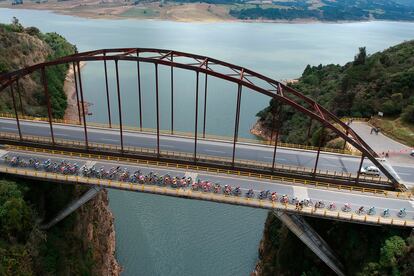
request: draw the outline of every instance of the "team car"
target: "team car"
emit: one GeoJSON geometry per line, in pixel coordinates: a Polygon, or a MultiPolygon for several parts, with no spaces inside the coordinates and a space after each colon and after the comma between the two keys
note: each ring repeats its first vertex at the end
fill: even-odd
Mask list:
{"type": "Polygon", "coordinates": [[[367,175],[380,176],[380,171],[377,167],[373,166],[368,166],[361,168],[360,174],[361,173],[363,175],[367,175]]]}

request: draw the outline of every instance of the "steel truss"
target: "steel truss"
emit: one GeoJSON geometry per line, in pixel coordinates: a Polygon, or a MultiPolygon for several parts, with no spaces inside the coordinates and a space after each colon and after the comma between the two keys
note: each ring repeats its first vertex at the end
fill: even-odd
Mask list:
{"type": "MultiPolygon", "coordinates": [[[[199,74],[205,74],[205,98],[204,105],[206,105],[208,75],[237,84],[237,95],[235,123],[233,142],[233,167],[236,150],[240,117],[240,104],[244,87],[277,100],[282,104],[292,107],[310,118],[310,124],[308,132],[308,138],[313,124],[316,120],[322,127],[323,134],[328,128],[362,153],[360,168],[364,159],[368,159],[380,169],[392,183],[395,189],[400,188],[398,180],[377,160],[379,156],[350,127],[333,114],[310,98],[283,83],[270,78],[248,69],[216,59],[199,55],[169,50],[145,48],[119,48],[117,49],[104,49],[78,53],[51,61],[37,64],[29,67],[0,75],[0,92],[9,87],[12,94],[14,107],[16,106],[12,87],[15,83],[19,90],[19,80],[27,75],[39,70],[42,77],[49,118],[52,140],[54,142],[50,97],[47,86],[46,73],[48,67],[63,64],[72,64],[74,68],[78,103],[79,119],[83,118],[86,148],[88,146],[88,142],[81,74],[79,66],[79,62],[103,62],[106,86],[106,94],[109,118],[109,126],[111,127],[110,107],[108,91],[107,62],[113,61],[116,69],[117,90],[120,124],[121,146],[123,150],[121,104],[118,62],[123,61],[137,62],[137,76],[140,120],[139,125],[142,130],[141,75],[140,63],[155,64],[156,105],[157,123],[157,151],[159,157],[159,131],[158,69],[160,65],[170,67],[171,73],[171,106],[174,106],[174,67],[195,72],[197,85],[195,91],[196,97],[194,147],[194,163],[197,162],[198,103],[199,93],[199,74]],[[80,93],[81,103],[80,109],[78,92],[80,93]]],[[[206,120],[206,107],[204,107],[202,134],[205,138],[206,120]]],[[[315,175],[318,163],[320,150],[323,139],[322,135],[320,139],[315,166],[315,175]]],[[[171,134],[174,134],[174,119],[173,108],[171,108],[171,134]]],[[[276,155],[277,140],[275,146],[274,159],[276,155]]],[[[359,176],[359,171],[355,182],[358,184],[359,176]]],[[[20,133],[19,122],[17,125],[20,133]]],[[[17,94],[20,98],[20,90],[17,94]]],[[[19,119],[16,113],[17,123],[19,119]]]]}

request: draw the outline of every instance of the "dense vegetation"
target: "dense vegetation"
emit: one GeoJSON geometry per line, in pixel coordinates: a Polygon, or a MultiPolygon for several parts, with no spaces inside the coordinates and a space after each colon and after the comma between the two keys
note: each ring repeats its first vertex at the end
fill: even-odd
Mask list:
{"type": "MultiPolygon", "coordinates": [[[[0,275],[91,275],[95,265],[93,261],[93,248],[85,248],[85,243],[75,230],[80,227],[76,222],[77,215],[73,214],[47,232],[40,229],[39,225],[42,221],[47,222],[60,210],[82,191],[79,187],[8,178],[0,176],[0,275]]],[[[14,70],[40,62],[73,53],[76,49],[59,35],[54,33],[43,34],[35,27],[25,28],[15,18],[11,24],[0,24],[0,73],[14,70]]],[[[40,115],[45,113],[43,91],[40,82],[40,74],[36,73],[20,81],[25,114],[40,115]]],[[[47,76],[55,117],[62,117],[66,106],[66,98],[63,92],[63,84],[67,69],[67,66],[57,66],[47,70],[47,76]]],[[[5,89],[0,96],[0,111],[10,111],[12,107],[9,91],[5,89]]]]}
{"type": "MultiPolygon", "coordinates": [[[[312,97],[340,116],[370,116],[380,111],[384,112],[386,116],[400,116],[407,122],[414,123],[414,41],[409,41],[368,57],[365,48],[361,48],[354,61],[343,66],[335,65],[319,66],[315,67],[307,66],[295,88],[312,97]]],[[[310,219],[310,223],[328,242],[339,256],[345,267],[348,275],[414,275],[414,236],[405,231],[397,229],[372,227],[320,220],[310,219]]],[[[265,240],[260,265],[262,275],[332,275],[331,271],[285,227],[272,215],[269,215],[264,236],[265,240]]],[[[299,142],[306,142],[306,130],[308,126],[308,120],[287,107],[279,104],[272,100],[270,106],[258,114],[264,125],[270,128],[275,124],[282,127],[281,137],[285,140],[299,142]],[[278,114],[279,110],[284,110],[274,121],[272,114],[278,114]]],[[[313,145],[317,143],[320,131],[316,131],[312,141],[313,145]]]]}
{"type": "MultiPolygon", "coordinates": [[[[338,256],[345,268],[346,275],[414,275],[414,236],[409,229],[386,227],[369,226],[311,218],[306,218],[312,226],[328,243],[338,256]]],[[[333,275],[332,271],[291,232],[271,213],[269,213],[264,234],[264,241],[260,259],[261,275],[333,275]]]]}
{"type": "MultiPolygon", "coordinates": [[[[307,66],[297,83],[291,85],[296,89],[306,95],[311,97],[338,116],[369,117],[380,112],[389,117],[401,117],[405,122],[410,124],[414,123],[414,41],[408,41],[378,53],[368,56],[365,48],[360,48],[353,61],[342,66],[332,64],[324,66],[307,66]]],[[[272,100],[267,108],[257,114],[264,127],[269,128],[276,124],[281,125],[280,137],[282,141],[298,143],[306,143],[307,128],[309,124],[309,119],[286,106],[280,106],[277,101],[272,100]],[[272,114],[279,114],[278,109],[282,110],[279,116],[272,114]]],[[[316,130],[314,136],[310,143],[317,145],[319,134],[316,130]]],[[[320,127],[315,124],[314,130],[320,127]]]]}
{"type": "Polygon", "coordinates": [[[371,19],[390,20],[414,20],[414,6],[407,1],[401,0],[385,0],[381,1],[369,0],[346,0],[336,1],[324,0],[316,1],[298,0],[296,1],[286,1],[274,2],[274,5],[261,6],[234,8],[230,10],[230,14],[235,17],[241,19],[259,19],[282,20],[307,19],[312,19],[324,21],[353,20],[367,20],[371,19]]]}
{"type": "MultiPolygon", "coordinates": [[[[55,33],[48,33],[44,34],[34,27],[24,28],[15,17],[12,24],[0,24],[0,74],[18,69],[48,60],[52,60],[75,52],[76,48],[65,40],[63,37],[55,33]]],[[[23,107],[25,114],[37,116],[46,116],[46,105],[40,72],[35,72],[27,78],[21,80],[21,90],[23,95],[23,107]]],[[[60,65],[47,68],[46,74],[48,82],[48,90],[51,97],[51,103],[53,111],[53,116],[57,118],[63,118],[67,105],[66,96],[63,89],[63,85],[68,67],[68,65],[60,65]]],[[[12,103],[10,98],[10,94],[5,91],[0,96],[0,111],[14,112],[12,103]]]]}
{"type": "Polygon", "coordinates": [[[75,213],[47,232],[41,231],[37,223],[42,220],[48,221],[53,215],[71,200],[76,192],[74,186],[59,185],[34,181],[11,180],[0,179],[0,275],[90,275],[93,267],[91,249],[85,251],[82,247],[82,242],[74,232],[75,213]]]}

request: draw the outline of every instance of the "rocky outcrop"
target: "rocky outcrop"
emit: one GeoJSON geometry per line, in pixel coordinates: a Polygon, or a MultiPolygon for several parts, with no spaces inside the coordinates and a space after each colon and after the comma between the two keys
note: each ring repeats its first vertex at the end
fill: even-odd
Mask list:
{"type": "MultiPolygon", "coordinates": [[[[101,275],[108,275],[119,276],[122,269],[115,258],[115,239],[114,218],[109,208],[107,191],[103,190],[93,199],[80,208],[74,215],[75,223],[66,225],[60,225],[60,233],[66,233],[60,237],[52,230],[43,234],[49,238],[50,243],[39,246],[44,241],[38,238],[30,250],[30,256],[34,261],[36,275],[72,275],[75,267],[83,267],[76,274],[101,275]],[[51,260],[48,246],[54,250],[59,257],[51,260]],[[62,270],[58,269],[60,262],[65,263],[62,270]],[[74,240],[80,240],[81,244],[73,245],[74,240]],[[92,257],[92,262],[88,262],[90,253],[92,257]],[[57,273],[46,274],[52,270],[57,273]],[[93,267],[89,274],[89,266],[93,267]],[[88,261],[83,262],[82,257],[88,261]]],[[[0,24],[0,73],[12,71],[64,55],[69,55],[75,51],[75,47],[58,34],[54,33],[43,34],[35,27],[24,28],[15,18],[10,25],[0,24]]],[[[60,118],[69,113],[68,117],[77,119],[78,114],[74,80],[73,68],[51,66],[46,69],[47,76],[54,81],[50,81],[48,88],[53,102],[53,111],[62,111],[53,115],[60,118]],[[64,78],[66,74],[65,83],[60,83],[64,78]]],[[[45,107],[40,73],[36,72],[20,79],[19,86],[21,93],[21,107],[19,101],[17,107],[24,110],[24,115],[45,116],[45,107]]],[[[55,211],[63,207],[74,198],[85,192],[85,188],[80,186],[54,190],[55,184],[44,190],[35,190],[34,194],[39,195],[38,202],[40,219],[44,217],[47,211],[55,211]],[[50,204],[45,201],[45,195],[54,195],[59,199],[50,204]],[[56,207],[46,211],[45,205],[56,207]],[[60,196],[59,192],[66,196],[60,196]]],[[[15,112],[9,93],[0,93],[0,110],[6,112],[15,112]]],[[[2,265],[0,261],[0,275],[2,275],[2,265]]],[[[21,275],[21,273],[12,274],[9,275],[21,275]]]]}
{"type": "MultiPolygon", "coordinates": [[[[106,190],[102,190],[98,195],[83,206],[78,210],[76,220],[74,232],[83,242],[82,246],[84,251],[92,249],[94,263],[92,273],[92,275],[104,275],[119,276],[122,270],[115,257],[116,242],[114,224],[114,218],[109,206],[108,194],[106,190]]],[[[64,83],[64,90],[67,97],[67,107],[65,111],[64,119],[71,121],[78,121],[78,111],[75,84],[75,80],[73,66],[70,65],[64,83]]],[[[85,113],[88,114],[88,110],[89,104],[85,103],[85,113]]],[[[80,63],[80,68],[84,67],[85,63],[80,63]]],[[[77,191],[80,195],[83,189],[77,191]]]]}
{"type": "Polygon", "coordinates": [[[262,139],[267,141],[274,140],[276,136],[276,132],[271,133],[273,132],[272,131],[264,126],[262,121],[258,120],[253,126],[250,130],[250,133],[262,139]],[[273,134],[273,138],[272,136],[273,134]]]}
{"type": "MultiPolygon", "coordinates": [[[[44,62],[52,52],[52,51],[48,44],[37,36],[22,32],[14,32],[8,31],[4,28],[0,27],[0,74],[4,72],[11,71],[34,65],[34,64],[44,62]]],[[[34,74],[31,74],[26,77],[19,79],[20,90],[22,94],[22,100],[23,106],[30,107],[30,111],[37,113],[41,108],[36,96],[35,97],[36,91],[42,91],[42,88],[35,79],[34,74]]],[[[0,93],[0,110],[2,111],[9,112],[14,111],[11,102],[11,98],[9,93],[0,93]]]]}
{"type": "Polygon", "coordinates": [[[263,236],[260,242],[258,251],[259,259],[254,270],[251,274],[251,276],[274,275],[280,275],[277,268],[278,250],[278,244],[277,240],[279,240],[280,236],[286,236],[287,230],[280,222],[272,212],[269,212],[266,220],[264,229],[263,236]]]}
{"type": "MultiPolygon", "coordinates": [[[[71,64],[68,69],[64,83],[64,88],[63,88],[67,98],[67,107],[65,111],[64,119],[68,121],[78,122],[79,118],[77,102],[77,98],[75,84],[75,79],[73,67],[71,64]]],[[[88,114],[89,112],[89,103],[85,102],[84,107],[85,113],[88,114]]],[[[84,62],[80,62],[80,69],[81,67],[82,69],[85,64],[84,62]]],[[[82,115],[82,110],[81,101],[80,104],[80,112],[82,115]]],[[[80,98],[79,101],[81,100],[80,98]]]]}
{"type": "Polygon", "coordinates": [[[92,273],[94,275],[119,276],[122,270],[115,257],[115,239],[114,218],[109,208],[108,194],[106,190],[102,190],[98,195],[83,206],[77,211],[77,215],[74,232],[83,241],[83,251],[91,250],[94,263],[92,273]]]}

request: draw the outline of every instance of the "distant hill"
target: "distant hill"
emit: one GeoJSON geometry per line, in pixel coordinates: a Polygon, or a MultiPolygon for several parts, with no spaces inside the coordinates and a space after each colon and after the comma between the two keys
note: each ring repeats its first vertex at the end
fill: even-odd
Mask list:
{"type": "Polygon", "coordinates": [[[412,0],[335,0],[317,0],[313,1],[303,0],[290,1],[286,0],[277,0],[275,1],[248,1],[244,3],[252,3],[253,5],[246,7],[244,5],[230,10],[230,14],[235,17],[241,19],[258,19],[281,20],[296,20],[301,19],[326,21],[371,20],[371,19],[386,20],[409,21],[414,20],[414,5],[412,0]]]}
{"type": "Polygon", "coordinates": [[[168,1],[152,0],[112,0],[108,1],[82,0],[82,5],[73,0],[41,1],[23,1],[23,4],[17,6],[12,4],[12,1],[0,1],[0,8],[18,8],[41,10],[51,10],[61,13],[84,17],[101,18],[126,18],[149,19],[158,19],[189,22],[196,21],[225,21],[237,19],[242,20],[269,21],[293,21],[297,22],[320,21],[327,22],[350,21],[384,20],[403,21],[414,21],[414,0],[172,0],[168,1]]]}

